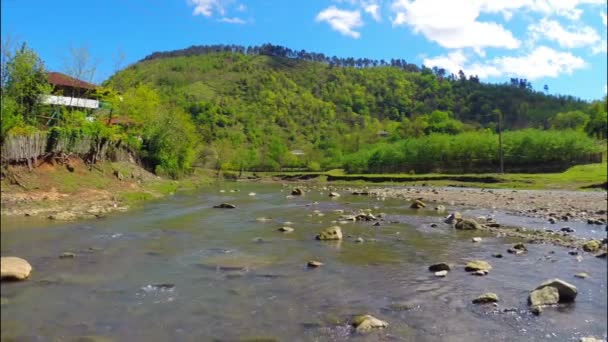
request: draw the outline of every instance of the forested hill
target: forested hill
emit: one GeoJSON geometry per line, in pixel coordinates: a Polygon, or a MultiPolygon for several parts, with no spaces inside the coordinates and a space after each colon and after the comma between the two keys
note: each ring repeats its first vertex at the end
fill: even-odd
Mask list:
{"type": "Polygon", "coordinates": [[[483,84],[475,75],[447,74],[444,69],[420,67],[400,59],[380,60],[329,57],[318,53],[299,51],[267,44],[259,47],[246,47],[230,45],[196,46],[181,50],[154,53],[111,78],[110,82],[124,88],[143,81],[159,89],[162,94],[179,101],[194,114],[202,107],[219,107],[238,116],[246,109],[248,116],[257,115],[274,116],[277,124],[289,125],[289,121],[299,121],[294,116],[311,116],[316,109],[315,120],[325,120],[336,116],[347,125],[362,124],[369,118],[388,119],[399,122],[438,110],[452,113],[454,118],[476,126],[493,127],[497,116],[491,113],[497,109],[503,113],[505,128],[512,129],[530,127],[549,128],[549,119],[559,112],[585,109],[587,103],[571,96],[546,95],[544,91],[535,91],[525,79],[511,79],[503,84],[483,84]]]}
{"type": "Polygon", "coordinates": [[[444,69],[419,67],[399,59],[389,61],[332,57],[270,45],[248,48],[230,45],[192,47],[182,50],[155,53],[112,76],[105,84],[128,97],[150,91],[157,93],[161,103],[172,108],[182,108],[192,120],[196,129],[197,139],[203,147],[203,160],[213,153],[219,168],[224,162],[234,169],[252,167],[266,169],[303,166],[343,167],[343,157],[378,142],[396,142],[403,139],[422,137],[434,133],[457,134],[469,131],[496,132],[498,119],[502,114],[504,130],[516,130],[530,128],[547,129],[551,128],[584,130],[592,137],[605,137],[605,101],[592,104],[570,96],[556,96],[532,89],[525,79],[512,79],[502,84],[484,84],[475,76],[447,74],[444,69]],[[294,150],[302,150],[306,158],[295,158],[294,150]]]}

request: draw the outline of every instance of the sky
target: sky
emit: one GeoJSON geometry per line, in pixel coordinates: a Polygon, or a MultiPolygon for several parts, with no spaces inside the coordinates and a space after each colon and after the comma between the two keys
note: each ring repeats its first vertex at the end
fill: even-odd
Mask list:
{"type": "Polygon", "coordinates": [[[607,92],[607,0],[278,0],[114,0],[96,1],[66,0],[45,1],[1,0],[1,37],[25,42],[39,54],[50,71],[65,71],[69,61],[70,49],[86,49],[97,67],[94,80],[97,84],[104,81],[118,69],[135,62],[154,52],[180,49],[195,45],[218,44],[257,45],[268,43],[320,53],[330,56],[381,59],[400,58],[417,65],[438,66],[456,74],[462,69],[466,75],[477,75],[483,82],[502,83],[513,77],[528,79],[536,90],[542,90],[546,84],[551,94],[566,94],[589,100],[602,98],[607,92]]]}

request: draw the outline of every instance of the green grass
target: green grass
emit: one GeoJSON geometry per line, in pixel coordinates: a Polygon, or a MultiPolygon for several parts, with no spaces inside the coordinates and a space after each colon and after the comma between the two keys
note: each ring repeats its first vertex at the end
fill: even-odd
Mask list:
{"type": "Polygon", "coordinates": [[[318,175],[318,178],[325,177],[339,177],[337,183],[362,184],[394,184],[407,183],[411,185],[419,185],[423,183],[435,186],[446,186],[450,185],[485,188],[543,189],[580,190],[590,186],[605,183],[608,177],[607,166],[605,162],[601,164],[591,164],[574,166],[562,173],[517,174],[501,174],[497,173],[479,174],[360,174],[345,174],[343,170],[338,169],[325,172],[287,172],[257,173],[263,177],[270,177],[318,175]]]}

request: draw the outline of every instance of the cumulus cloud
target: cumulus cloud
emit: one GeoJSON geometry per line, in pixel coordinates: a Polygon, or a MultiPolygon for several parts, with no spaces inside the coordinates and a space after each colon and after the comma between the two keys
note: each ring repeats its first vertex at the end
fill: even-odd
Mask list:
{"type": "Polygon", "coordinates": [[[188,0],[189,4],[194,6],[193,15],[202,15],[208,17],[210,17],[215,11],[221,15],[225,15],[225,4],[220,0],[188,0]]]}
{"type": "Polygon", "coordinates": [[[430,67],[435,66],[444,68],[451,72],[456,74],[459,70],[463,70],[467,75],[476,75],[482,78],[505,76],[513,76],[533,80],[545,77],[557,77],[562,74],[571,74],[576,70],[581,69],[587,66],[586,62],[581,58],[568,52],[560,52],[545,46],[539,46],[527,54],[519,56],[509,56],[497,57],[485,62],[477,62],[468,64],[468,57],[461,52],[456,51],[443,56],[425,59],[424,64],[430,67]]]}
{"type": "Polygon", "coordinates": [[[356,39],[360,37],[360,32],[354,30],[364,24],[361,18],[360,10],[352,11],[338,9],[334,6],[331,6],[320,12],[316,17],[316,21],[320,22],[325,21],[335,30],[342,34],[356,39]]]}
{"type": "Polygon", "coordinates": [[[604,25],[604,26],[608,26],[608,17],[607,13],[603,12],[601,14],[600,12],[601,19],[602,17],[602,21],[604,25]]]}
{"type": "Polygon", "coordinates": [[[379,21],[381,20],[380,11],[379,13],[380,8],[378,4],[374,3],[370,3],[372,4],[368,4],[363,7],[365,12],[369,13],[375,21],[379,21]]]}
{"type": "MultiPolygon", "coordinates": [[[[605,0],[449,0],[393,0],[391,7],[394,15],[392,20],[393,26],[407,26],[416,32],[446,48],[454,49],[467,48],[483,48],[488,47],[514,49],[520,47],[520,41],[508,30],[499,23],[491,21],[483,21],[479,19],[481,14],[501,14],[505,21],[509,21],[516,11],[539,13],[546,17],[556,16],[578,21],[583,11],[580,6],[587,5],[605,5],[605,0]]],[[[565,30],[557,21],[546,21],[542,23],[548,30],[542,31],[551,34],[548,38],[557,41],[565,47],[572,45],[578,46],[590,45],[599,40],[597,33],[587,26],[581,28],[565,30]],[[565,36],[559,36],[552,28],[559,28],[565,36]]],[[[602,13],[602,20],[606,20],[605,14],[602,13]]]]}
{"type": "Polygon", "coordinates": [[[513,49],[520,47],[520,41],[514,37],[512,33],[499,24],[492,22],[486,22],[478,21],[481,9],[478,2],[459,0],[446,1],[442,0],[395,0],[392,5],[392,9],[396,14],[392,22],[394,26],[408,25],[416,32],[446,48],[455,49],[468,47],[475,48],[494,47],[513,49]]]}
{"type": "Polygon", "coordinates": [[[570,27],[569,29],[564,28],[558,21],[545,18],[539,21],[539,22],[529,26],[528,29],[532,36],[533,40],[541,38],[545,38],[551,41],[557,42],[561,47],[568,48],[574,48],[596,44],[601,39],[598,33],[594,29],[589,26],[570,27]]]}

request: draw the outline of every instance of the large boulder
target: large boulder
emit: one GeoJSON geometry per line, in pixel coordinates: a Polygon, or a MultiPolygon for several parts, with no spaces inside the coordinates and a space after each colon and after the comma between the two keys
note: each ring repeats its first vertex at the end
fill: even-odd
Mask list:
{"type": "Polygon", "coordinates": [[[304,194],[304,191],[300,188],[294,188],[291,193],[291,195],[298,196],[300,196],[304,194]]]}
{"type": "Polygon", "coordinates": [[[24,280],[28,278],[32,269],[31,265],[25,260],[21,258],[17,257],[0,257],[0,278],[3,280],[24,280]]]}
{"type": "Polygon", "coordinates": [[[554,287],[549,286],[533,290],[530,294],[528,300],[529,305],[533,306],[533,307],[545,305],[557,304],[560,300],[559,291],[554,287]]]}
{"type": "Polygon", "coordinates": [[[341,228],[338,226],[334,226],[327,228],[320,232],[316,237],[317,240],[341,240],[343,236],[342,233],[341,228]]]}
{"type": "Polygon", "coordinates": [[[352,324],[358,332],[367,332],[373,329],[380,328],[384,328],[388,326],[387,322],[380,320],[370,315],[361,315],[355,316],[352,320],[352,324]]]}
{"type": "Polygon", "coordinates": [[[552,287],[557,289],[559,293],[559,302],[573,302],[577,295],[577,288],[573,285],[559,279],[552,279],[544,282],[535,289],[538,290],[547,287],[552,287]]]}
{"type": "Polygon", "coordinates": [[[472,230],[481,229],[481,226],[475,220],[471,219],[463,219],[457,221],[454,227],[457,229],[462,230],[472,230]]]}
{"type": "Polygon", "coordinates": [[[469,272],[482,271],[488,271],[492,269],[492,267],[488,262],[480,260],[473,260],[469,262],[468,262],[465,267],[465,271],[469,272]]]}

